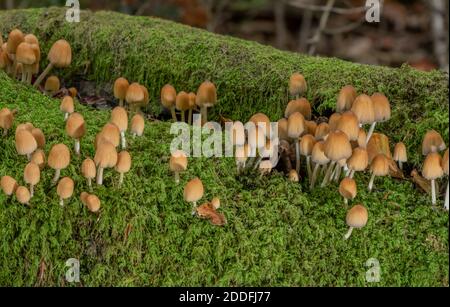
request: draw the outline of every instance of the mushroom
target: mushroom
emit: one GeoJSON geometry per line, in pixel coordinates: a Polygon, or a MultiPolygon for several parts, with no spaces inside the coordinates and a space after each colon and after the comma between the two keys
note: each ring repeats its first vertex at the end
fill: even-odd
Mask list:
{"type": "Polygon", "coordinates": [[[26,166],[24,170],[24,182],[30,185],[30,191],[31,199],[34,195],[34,186],[38,184],[40,180],[40,169],[38,165],[32,162],[31,162],[26,165],[26,166]]]}
{"type": "Polygon", "coordinates": [[[400,169],[403,170],[403,163],[407,162],[407,152],[405,144],[402,142],[400,142],[396,144],[394,148],[394,152],[393,157],[394,161],[397,161],[400,169]]]}
{"type": "MultiPolygon", "coordinates": [[[[444,172],[447,177],[449,176],[449,150],[447,149],[444,154],[442,161],[442,168],[444,172]]],[[[449,181],[447,184],[445,199],[444,207],[448,212],[449,208],[449,181]]]]}
{"type": "Polygon", "coordinates": [[[31,198],[31,195],[29,191],[26,187],[22,186],[19,186],[16,190],[15,194],[17,199],[20,204],[29,205],[29,202],[31,198]]]}
{"type": "Polygon", "coordinates": [[[424,162],[422,173],[423,177],[428,180],[431,180],[432,200],[432,205],[435,206],[436,204],[436,179],[440,178],[444,175],[444,171],[442,167],[442,159],[438,152],[430,152],[427,156],[424,162]]]}
{"type": "Polygon", "coordinates": [[[362,128],[360,128],[358,133],[358,137],[357,142],[358,147],[365,148],[367,147],[366,140],[367,140],[367,136],[366,131],[362,128]]]}
{"type": "Polygon", "coordinates": [[[361,204],[357,204],[349,210],[346,216],[346,223],[349,227],[349,229],[344,238],[346,241],[350,237],[354,228],[358,228],[358,229],[362,228],[367,224],[368,218],[368,212],[366,208],[361,204]]]}
{"type": "Polygon", "coordinates": [[[336,106],[336,110],[338,113],[342,113],[351,109],[353,103],[357,96],[357,95],[356,91],[354,87],[350,85],[347,85],[342,88],[339,93],[336,106]]]}
{"type": "Polygon", "coordinates": [[[312,134],[310,135],[315,136],[316,130],[318,125],[317,124],[317,123],[311,120],[309,121],[305,121],[306,133],[307,134],[312,134]]]}
{"type": "Polygon", "coordinates": [[[31,158],[31,162],[32,162],[39,166],[40,170],[41,170],[45,167],[46,161],[46,157],[45,153],[42,149],[38,149],[32,154],[31,158]]]}
{"type": "Polygon", "coordinates": [[[57,188],[57,193],[60,198],[60,205],[64,207],[64,200],[68,199],[73,196],[74,188],[74,182],[71,178],[67,177],[63,177],[59,182],[57,188]]]}
{"type": "Polygon", "coordinates": [[[91,194],[92,195],[87,195],[85,200],[85,204],[90,212],[94,213],[98,213],[101,207],[101,202],[99,198],[95,195],[91,194]]]}
{"type": "Polygon", "coordinates": [[[301,137],[300,144],[300,154],[306,157],[307,174],[308,174],[309,181],[311,182],[312,170],[311,161],[311,157],[313,149],[314,146],[316,142],[315,138],[312,135],[308,134],[301,137]]]}
{"type": "Polygon", "coordinates": [[[86,125],[84,119],[82,115],[78,113],[72,113],[69,117],[66,123],[66,132],[69,136],[75,140],[74,146],[74,150],[76,154],[76,155],[80,155],[80,142],[81,138],[83,138],[86,133],[86,125]]]}
{"type": "Polygon", "coordinates": [[[132,161],[131,156],[128,151],[122,151],[118,154],[117,163],[115,167],[115,170],[120,173],[120,177],[118,186],[120,187],[123,184],[124,174],[130,171],[132,161]]]}
{"type": "Polygon", "coordinates": [[[266,138],[271,138],[271,123],[269,117],[263,113],[255,113],[249,120],[249,122],[251,122],[255,124],[255,126],[257,126],[261,128],[264,133],[266,138]]]}
{"type": "Polygon", "coordinates": [[[387,157],[383,154],[379,154],[374,157],[374,158],[371,163],[370,168],[372,173],[368,188],[369,191],[372,191],[374,182],[375,176],[384,176],[388,175],[389,171],[389,161],[387,157]]]}
{"type": "Polygon", "coordinates": [[[312,153],[312,162],[315,163],[314,169],[312,175],[310,182],[310,189],[313,189],[315,183],[318,175],[320,165],[321,166],[326,167],[330,160],[329,159],[325,154],[324,149],[324,141],[319,141],[314,145],[312,153]]]}
{"type": "Polygon", "coordinates": [[[27,81],[31,79],[27,76],[32,74],[32,66],[37,60],[35,52],[29,43],[25,42],[21,42],[18,46],[16,50],[16,54],[15,58],[17,63],[21,63],[22,65],[22,82],[27,83],[27,81]]]}
{"type": "Polygon", "coordinates": [[[344,198],[345,207],[346,206],[348,205],[348,200],[351,200],[355,198],[357,193],[357,187],[356,182],[353,178],[345,177],[341,182],[339,186],[339,191],[340,195],[344,198]]]}
{"type": "Polygon", "coordinates": [[[288,131],[287,127],[288,125],[288,120],[285,118],[283,118],[277,121],[278,129],[278,137],[280,141],[283,140],[289,140],[288,134],[287,130],[288,131]]]}
{"type": "Polygon", "coordinates": [[[107,141],[103,141],[105,142],[100,143],[96,151],[94,159],[95,163],[98,168],[97,175],[97,184],[102,186],[103,182],[103,172],[105,168],[110,168],[114,167],[117,163],[118,157],[115,146],[107,141]]]}
{"type": "Polygon", "coordinates": [[[367,168],[369,161],[367,150],[363,148],[359,147],[358,147],[354,149],[353,148],[352,156],[348,159],[347,164],[349,170],[348,174],[350,178],[353,178],[356,171],[362,172],[363,171],[367,168]]]}
{"type": "MultiPolygon", "coordinates": [[[[357,96],[355,100],[352,105],[351,111],[355,114],[358,119],[360,126],[367,124],[371,124],[374,122],[375,118],[375,112],[373,103],[371,97],[368,96],[364,94],[357,96]]],[[[371,139],[367,137],[366,142],[366,144],[368,139],[371,139]]]]}
{"type": "Polygon", "coordinates": [[[69,96],[73,97],[71,98],[76,98],[78,94],[78,90],[74,87],[70,87],[68,90],[69,96]]]}
{"type": "Polygon", "coordinates": [[[14,29],[9,33],[8,38],[6,45],[6,51],[9,56],[10,56],[10,60],[13,62],[12,69],[12,77],[16,79],[17,66],[16,55],[16,51],[18,47],[24,40],[24,34],[18,29],[14,29]]]}
{"type": "Polygon", "coordinates": [[[307,84],[305,79],[303,75],[299,73],[293,73],[290,78],[289,83],[289,94],[297,99],[307,91],[307,84]]]}
{"type": "Polygon", "coordinates": [[[31,133],[34,128],[33,124],[29,122],[24,123],[20,124],[16,127],[16,135],[18,131],[22,130],[26,130],[30,132],[31,133]]]}
{"type": "Polygon", "coordinates": [[[374,120],[371,126],[367,135],[366,143],[368,143],[374,131],[377,122],[384,122],[390,119],[391,117],[391,109],[390,104],[387,98],[384,94],[378,93],[376,93],[371,96],[371,98],[374,111],[374,120]]]}
{"type": "Polygon", "coordinates": [[[88,158],[86,158],[82,163],[81,168],[81,172],[84,178],[85,177],[87,179],[88,185],[89,188],[92,189],[92,178],[93,180],[96,176],[96,167],[95,163],[92,159],[88,158]]]}
{"type": "Polygon", "coordinates": [[[218,197],[214,197],[211,201],[211,205],[212,205],[215,210],[216,208],[216,210],[220,208],[220,199],[218,197]]]}
{"type": "Polygon", "coordinates": [[[70,96],[65,96],[62,100],[60,105],[60,109],[64,114],[64,119],[65,121],[69,118],[67,117],[74,112],[74,102],[72,97],[70,96]]]}
{"type": "Polygon", "coordinates": [[[51,149],[48,156],[48,164],[51,168],[55,170],[55,174],[53,180],[52,179],[52,184],[56,184],[59,179],[61,170],[67,168],[70,163],[70,152],[67,146],[63,144],[55,144],[51,149]]]}
{"type": "Polygon", "coordinates": [[[217,100],[217,92],[216,87],[213,83],[209,81],[204,81],[199,87],[196,96],[196,104],[200,107],[202,122],[201,120],[202,125],[207,122],[208,122],[207,117],[207,108],[212,107],[216,104],[217,100]]]}
{"type": "Polygon", "coordinates": [[[141,108],[145,107],[149,104],[150,100],[148,91],[146,87],[142,85],[140,85],[142,91],[144,96],[143,100],[139,102],[136,104],[135,105],[137,109],[136,111],[139,112],[141,112],[141,108]]]}
{"type": "Polygon", "coordinates": [[[302,114],[306,120],[310,120],[312,115],[311,106],[308,100],[304,98],[300,98],[300,99],[290,101],[287,106],[285,110],[285,118],[289,118],[290,115],[296,112],[298,112],[302,114]]]}
{"type": "Polygon", "coordinates": [[[128,128],[128,115],[125,109],[124,108],[119,106],[113,109],[111,115],[111,123],[115,124],[119,129],[120,133],[121,141],[121,147],[122,149],[126,149],[126,139],[125,134],[128,128]]]}
{"type": "Polygon", "coordinates": [[[126,97],[127,89],[128,91],[129,84],[128,80],[122,77],[119,78],[115,80],[113,91],[114,91],[114,97],[119,100],[119,106],[122,107],[124,106],[124,101],[126,97]]]}
{"type": "Polygon", "coordinates": [[[331,175],[333,169],[337,162],[343,159],[347,160],[352,154],[352,148],[349,140],[347,136],[344,132],[338,130],[336,131],[330,132],[324,144],[324,149],[325,155],[329,158],[331,162],[328,168],[321,186],[323,187],[329,182],[331,175]]]}
{"type": "Polygon", "coordinates": [[[192,92],[188,94],[189,98],[189,105],[188,120],[188,124],[191,125],[192,123],[192,117],[193,109],[195,108],[196,104],[196,94],[192,92]]]}
{"type": "Polygon", "coordinates": [[[296,168],[297,173],[299,173],[300,167],[300,145],[298,141],[299,138],[305,130],[304,117],[301,113],[297,112],[294,113],[289,116],[288,121],[288,137],[292,139],[295,143],[296,153],[296,168]]]}
{"type": "Polygon", "coordinates": [[[191,202],[192,204],[192,215],[196,215],[195,214],[197,207],[197,203],[203,196],[204,192],[204,188],[201,180],[198,177],[191,180],[185,185],[184,190],[184,200],[187,202],[191,202]]]}
{"type": "Polygon", "coordinates": [[[175,106],[177,94],[175,88],[171,85],[170,84],[166,84],[161,90],[161,102],[163,106],[171,111],[172,118],[176,123],[177,119],[175,111],[175,106]]]}
{"type": "Polygon", "coordinates": [[[7,53],[1,50],[0,51],[0,69],[7,70],[5,71],[9,74],[11,74],[13,62],[10,60],[7,53]]]}
{"type": "Polygon", "coordinates": [[[37,128],[33,128],[31,131],[32,134],[36,141],[37,145],[38,148],[42,149],[45,147],[46,141],[45,136],[41,129],[37,128]]]}
{"type": "Polygon", "coordinates": [[[422,146],[422,154],[425,156],[431,153],[442,151],[446,149],[446,146],[442,137],[438,132],[434,130],[429,130],[425,135],[423,139],[422,146]]]}
{"type": "Polygon", "coordinates": [[[110,143],[115,147],[117,148],[120,144],[121,139],[120,132],[119,128],[114,124],[112,123],[107,123],[102,129],[100,133],[97,135],[96,142],[96,148],[97,148],[100,142],[106,141],[110,143]]]}
{"type": "Polygon", "coordinates": [[[136,83],[131,83],[133,84],[130,84],[127,90],[125,98],[131,110],[135,111],[136,109],[136,105],[143,102],[145,98],[144,93],[140,84],[136,83]]]}
{"type": "Polygon", "coordinates": [[[323,122],[318,125],[315,132],[315,137],[316,141],[318,141],[325,140],[328,135],[330,131],[330,128],[328,123],[323,122]]]}
{"type": "Polygon", "coordinates": [[[10,111],[8,108],[4,108],[0,110],[0,128],[3,129],[3,136],[6,136],[9,130],[12,128],[14,120],[14,111],[10,111]]]}
{"type": "Polygon", "coordinates": [[[291,182],[295,182],[295,183],[299,182],[299,176],[297,172],[293,169],[289,171],[288,177],[291,182]]]}
{"type": "Polygon", "coordinates": [[[189,96],[186,92],[182,91],[180,92],[179,92],[176,98],[176,109],[180,111],[181,117],[181,122],[185,122],[185,113],[190,107],[190,103],[189,96]]]}
{"type": "Polygon", "coordinates": [[[7,175],[1,177],[0,184],[1,188],[6,195],[8,196],[12,196],[15,192],[18,186],[18,185],[15,179],[9,176],[5,176],[7,175]]]}
{"type": "Polygon", "coordinates": [[[53,75],[47,78],[45,84],[44,83],[44,88],[45,92],[49,94],[49,95],[53,95],[60,90],[60,81],[58,77],[53,75]]]}
{"type": "Polygon", "coordinates": [[[340,120],[342,116],[340,113],[333,113],[330,117],[328,121],[328,123],[330,131],[334,131],[338,129],[337,127],[340,120]]]}
{"type": "Polygon", "coordinates": [[[174,172],[175,180],[176,184],[178,184],[180,180],[180,178],[179,174],[187,169],[188,161],[186,154],[182,151],[178,150],[174,152],[171,155],[169,162],[169,166],[171,171],[174,172]]]}
{"type": "Polygon", "coordinates": [[[20,130],[16,132],[15,141],[15,143],[16,149],[19,155],[26,155],[29,162],[31,155],[37,148],[37,143],[30,131],[26,130],[20,130]]]}
{"type": "Polygon", "coordinates": [[[131,130],[133,137],[140,136],[142,136],[144,131],[145,126],[145,122],[143,117],[139,114],[135,114],[137,115],[134,115],[131,121],[131,130]]]}
{"type": "Polygon", "coordinates": [[[64,68],[68,67],[71,63],[72,57],[72,52],[70,44],[64,40],[57,40],[52,46],[48,54],[48,59],[49,63],[45,70],[41,74],[37,79],[34,84],[35,87],[38,88],[40,84],[48,73],[52,70],[53,67],[60,68],[64,68]]]}
{"type": "Polygon", "coordinates": [[[336,125],[336,129],[341,131],[345,133],[348,137],[350,141],[357,141],[360,129],[358,123],[358,119],[355,114],[351,111],[345,111],[340,117],[336,125]]]}

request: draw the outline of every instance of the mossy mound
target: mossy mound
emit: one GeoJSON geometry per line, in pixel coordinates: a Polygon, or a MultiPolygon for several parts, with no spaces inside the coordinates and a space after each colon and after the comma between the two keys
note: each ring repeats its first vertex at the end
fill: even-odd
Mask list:
{"type": "Polygon", "coordinates": [[[151,112],[160,113],[159,92],[164,83],[171,83],[179,90],[195,91],[201,82],[208,79],[218,84],[219,104],[213,110],[212,118],[216,118],[219,113],[234,120],[246,121],[253,114],[259,111],[268,114],[273,121],[278,119],[288,101],[287,81],[291,73],[298,71],[304,74],[309,84],[308,98],[312,103],[316,114],[328,113],[334,107],[337,94],[342,86],[352,83],[359,92],[371,94],[378,91],[385,93],[393,105],[393,116],[390,121],[377,127],[380,131],[389,132],[392,142],[403,141],[407,144],[413,162],[417,165],[421,158],[418,150],[421,139],[427,129],[436,129],[448,140],[448,76],[438,71],[427,73],[417,71],[407,66],[397,69],[356,64],[336,59],[313,57],[281,51],[249,41],[217,35],[160,19],[144,17],[133,17],[111,12],[99,12],[81,11],[81,23],[68,23],[65,19],[66,9],[60,8],[0,11],[0,31],[4,36],[14,27],[36,34],[42,42],[43,53],[47,54],[52,43],[61,38],[65,38],[73,45],[74,61],[70,69],[56,72],[69,78],[80,75],[101,83],[109,83],[120,76],[143,83],[148,87],[152,100],[151,112]]]}

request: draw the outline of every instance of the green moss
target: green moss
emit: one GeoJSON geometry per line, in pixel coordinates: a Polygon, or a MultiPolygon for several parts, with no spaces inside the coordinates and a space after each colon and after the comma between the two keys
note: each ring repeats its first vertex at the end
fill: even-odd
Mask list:
{"type": "Polygon", "coordinates": [[[179,90],[195,91],[202,81],[209,79],[217,84],[220,103],[213,109],[212,118],[217,118],[219,113],[232,119],[244,121],[257,111],[267,113],[273,121],[278,119],[288,101],[287,80],[292,72],[298,71],[304,74],[309,84],[308,98],[313,104],[316,114],[327,113],[333,108],[340,87],[352,83],[359,92],[371,94],[379,90],[387,95],[393,107],[393,119],[379,127],[383,133],[387,131],[393,142],[402,140],[407,144],[412,162],[417,165],[421,159],[418,149],[426,129],[436,129],[448,140],[448,76],[438,71],[427,73],[417,71],[405,65],[399,69],[355,64],[332,58],[309,57],[304,55],[280,51],[270,47],[234,38],[217,35],[171,22],[155,18],[127,16],[111,12],[81,12],[81,23],[66,23],[64,8],[0,11],[0,32],[5,35],[14,27],[36,34],[42,42],[43,53],[47,54],[52,43],[61,38],[67,39],[73,45],[74,61],[69,70],[57,71],[68,79],[78,74],[101,83],[109,83],[120,76],[143,83],[148,87],[152,100],[150,111],[157,114],[161,111],[159,100],[159,91],[164,84],[170,82],[179,90]]]}

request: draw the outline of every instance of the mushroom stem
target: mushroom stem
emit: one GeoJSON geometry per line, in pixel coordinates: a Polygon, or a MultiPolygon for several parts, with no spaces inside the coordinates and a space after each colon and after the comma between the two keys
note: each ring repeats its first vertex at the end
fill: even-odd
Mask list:
{"type": "Polygon", "coordinates": [[[355,170],[351,170],[350,175],[350,177],[352,180],[355,174],[355,170]]]}
{"type": "Polygon", "coordinates": [[[446,194],[445,199],[444,207],[448,212],[449,208],[449,182],[448,182],[446,190],[446,194]]]}
{"type": "Polygon", "coordinates": [[[28,66],[27,81],[26,80],[27,84],[31,85],[33,72],[33,67],[30,65],[28,66]]]}
{"type": "Polygon", "coordinates": [[[122,172],[120,173],[119,182],[119,187],[123,184],[124,178],[124,173],[122,172]]]}
{"type": "Polygon", "coordinates": [[[123,107],[124,103],[124,100],[123,99],[119,99],[119,106],[122,107],[123,107]]]}
{"type": "Polygon", "coordinates": [[[319,170],[320,166],[319,164],[316,164],[314,168],[314,170],[311,178],[310,179],[310,189],[312,190],[314,186],[319,170]]]}
{"type": "Polygon", "coordinates": [[[207,108],[206,106],[202,106],[201,109],[201,120],[202,126],[208,121],[207,118],[207,108]]]}
{"type": "Polygon", "coordinates": [[[103,183],[103,170],[104,170],[103,168],[99,166],[97,174],[97,183],[98,185],[102,185],[103,183]]]}
{"type": "Polygon", "coordinates": [[[17,73],[17,62],[15,56],[16,55],[12,55],[13,59],[12,72],[12,78],[15,79],[16,79],[17,73]]]}
{"type": "Polygon", "coordinates": [[[341,175],[342,169],[343,168],[339,165],[337,165],[336,173],[334,179],[336,182],[339,181],[341,175]]]}
{"type": "Polygon", "coordinates": [[[175,122],[177,121],[177,117],[175,111],[175,106],[172,106],[171,108],[171,112],[172,118],[175,122]]]}
{"type": "Polygon", "coordinates": [[[9,130],[5,129],[3,131],[3,137],[6,137],[8,133],[8,131],[9,130]]]}
{"type": "Polygon", "coordinates": [[[27,154],[26,157],[27,155],[27,160],[30,161],[31,159],[31,154],[27,154]]]}
{"type": "Polygon", "coordinates": [[[185,111],[180,111],[181,115],[181,122],[185,122],[186,121],[185,118],[185,111]]]}
{"type": "Polygon", "coordinates": [[[296,170],[299,175],[300,167],[300,146],[298,140],[294,141],[297,143],[295,143],[296,151],[296,170]]]}
{"type": "Polygon", "coordinates": [[[61,197],[60,200],[60,206],[64,206],[64,201],[61,197]]]}
{"type": "Polygon", "coordinates": [[[27,71],[26,66],[23,66],[21,80],[21,82],[26,83],[27,77],[27,71]]]}
{"type": "Polygon", "coordinates": [[[192,115],[193,109],[189,109],[188,116],[188,124],[191,125],[192,123],[192,115]]]}
{"type": "Polygon", "coordinates": [[[260,156],[257,158],[256,158],[253,169],[256,170],[260,164],[263,158],[260,156]]]}
{"type": "Polygon", "coordinates": [[[192,215],[195,216],[197,209],[197,203],[195,202],[193,202],[192,211],[192,215]]]}
{"type": "Polygon", "coordinates": [[[402,161],[398,161],[399,166],[400,170],[403,170],[403,162],[402,161]]]}
{"type": "Polygon", "coordinates": [[[180,176],[179,172],[174,172],[175,182],[177,184],[179,184],[180,180],[180,176]]]}
{"type": "Polygon", "coordinates": [[[321,185],[321,187],[325,187],[329,181],[332,170],[336,163],[335,161],[331,161],[329,166],[327,170],[321,185]]]}
{"type": "Polygon", "coordinates": [[[52,70],[53,66],[53,64],[51,63],[49,63],[45,70],[39,76],[36,80],[34,84],[32,85],[36,88],[38,88],[41,83],[48,73],[52,70]]]}
{"type": "Polygon", "coordinates": [[[376,174],[372,173],[368,188],[369,192],[370,192],[372,191],[375,177],[375,175],[376,174]]]}
{"type": "Polygon", "coordinates": [[[80,155],[80,141],[79,139],[75,139],[74,148],[75,153],[78,155],[80,155]]]}
{"type": "Polygon", "coordinates": [[[52,184],[56,184],[60,176],[61,169],[60,171],[60,169],[56,169],[55,172],[55,174],[53,180],[52,179],[52,184]]]}
{"type": "Polygon", "coordinates": [[[92,188],[92,179],[91,178],[87,178],[88,186],[91,190],[92,188]]]}
{"type": "Polygon", "coordinates": [[[349,177],[352,171],[353,170],[351,170],[347,168],[346,172],[345,173],[345,177],[349,177]]]}
{"type": "Polygon", "coordinates": [[[346,209],[348,206],[348,199],[344,197],[344,203],[346,209]]]}
{"type": "Polygon", "coordinates": [[[122,149],[126,149],[127,146],[126,143],[125,131],[121,131],[120,133],[121,137],[121,145],[122,149]]]}
{"type": "Polygon", "coordinates": [[[348,232],[344,235],[344,240],[350,239],[348,238],[351,236],[353,229],[353,227],[349,227],[349,228],[348,232]]]}
{"type": "Polygon", "coordinates": [[[31,199],[34,195],[34,185],[30,184],[30,193],[31,199]]]}
{"type": "Polygon", "coordinates": [[[65,113],[64,117],[64,121],[67,121],[69,114],[70,113],[65,113]]]}
{"type": "Polygon", "coordinates": [[[434,179],[432,180],[431,181],[432,198],[432,205],[435,206],[436,204],[436,183],[434,179]]]}
{"type": "Polygon", "coordinates": [[[375,129],[376,123],[378,122],[373,122],[370,128],[366,138],[366,145],[367,145],[375,129]]]}

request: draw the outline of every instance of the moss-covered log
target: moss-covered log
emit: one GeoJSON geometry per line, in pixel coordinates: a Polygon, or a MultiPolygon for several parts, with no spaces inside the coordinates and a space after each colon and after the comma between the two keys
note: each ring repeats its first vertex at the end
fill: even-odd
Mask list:
{"type": "MultiPolygon", "coordinates": [[[[81,23],[70,23],[65,20],[66,9],[62,8],[0,11],[0,31],[5,35],[14,27],[36,34],[42,42],[43,54],[47,53],[52,43],[61,38],[68,40],[73,45],[74,61],[70,69],[59,73],[68,77],[80,74],[98,82],[109,82],[122,75],[131,80],[141,82],[148,87],[152,100],[151,112],[160,113],[159,95],[160,89],[165,83],[171,83],[179,90],[195,91],[199,84],[207,78],[218,85],[219,103],[213,111],[213,119],[220,113],[235,120],[246,120],[257,111],[265,112],[274,120],[278,119],[288,101],[287,81],[291,73],[298,71],[304,74],[309,84],[308,98],[317,114],[326,113],[333,108],[340,88],[347,84],[353,84],[360,92],[371,94],[379,90],[387,95],[393,106],[392,120],[378,127],[382,131],[388,131],[394,142],[402,140],[407,144],[415,162],[419,162],[418,145],[426,129],[433,128],[440,131],[448,140],[448,76],[438,71],[427,73],[415,70],[406,65],[399,69],[356,64],[332,58],[311,57],[299,54],[281,51],[249,41],[212,34],[205,31],[155,18],[126,16],[118,13],[81,11],[81,23]]],[[[43,60],[42,66],[48,64],[43,60]]]]}

